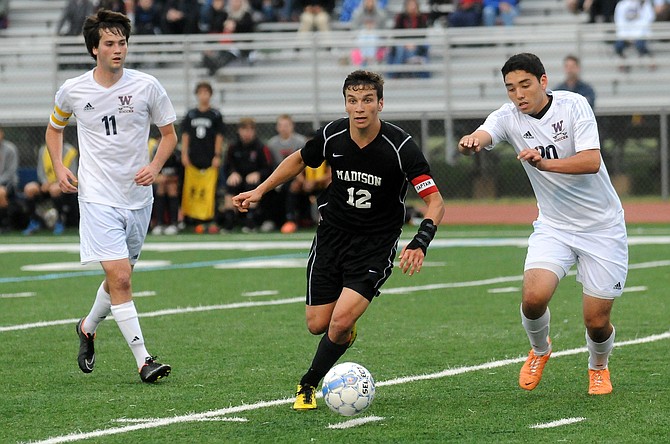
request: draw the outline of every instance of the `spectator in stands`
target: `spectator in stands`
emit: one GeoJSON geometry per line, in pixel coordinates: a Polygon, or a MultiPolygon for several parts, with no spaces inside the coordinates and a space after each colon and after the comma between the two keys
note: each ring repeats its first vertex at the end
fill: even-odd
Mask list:
{"type": "MultiPolygon", "coordinates": [[[[629,44],[633,42],[639,56],[650,59],[649,65],[650,69],[655,69],[656,66],[647,45],[647,39],[651,34],[651,26],[655,19],[655,13],[651,0],[620,0],[616,6],[614,18],[617,39],[614,44],[614,48],[616,53],[622,60],[625,59],[624,51],[629,44]]],[[[622,63],[619,68],[623,71],[629,71],[631,66],[622,63]]]]}
{"type": "MultiPolygon", "coordinates": [[[[392,64],[400,65],[404,64],[421,65],[426,63],[428,59],[428,45],[419,45],[412,43],[395,46],[390,50],[389,61],[392,64]]],[[[405,0],[403,11],[396,15],[395,20],[394,29],[422,29],[428,27],[428,16],[421,12],[418,0],[405,0]]],[[[430,73],[424,72],[414,72],[410,73],[389,73],[389,77],[393,78],[404,77],[428,77],[430,73]]]]}
{"type": "Polygon", "coordinates": [[[282,0],[282,6],[277,5],[277,9],[278,21],[283,22],[291,22],[299,20],[296,9],[296,0],[282,0]]]}
{"type": "Polygon", "coordinates": [[[11,214],[15,196],[16,188],[18,185],[18,151],[15,144],[5,139],[5,134],[4,130],[0,125],[0,232],[8,231],[11,227],[11,214]]]}
{"type": "Polygon", "coordinates": [[[656,21],[670,21],[670,0],[654,0],[654,8],[656,16],[656,21]]]}
{"type": "Polygon", "coordinates": [[[379,63],[383,61],[385,56],[386,48],[381,45],[381,40],[377,30],[385,29],[387,25],[387,15],[385,10],[379,6],[377,0],[364,0],[355,11],[351,23],[351,29],[358,31],[356,39],[357,46],[352,51],[351,55],[352,63],[357,66],[366,66],[372,63],[379,63]]]}
{"type": "Polygon", "coordinates": [[[449,27],[467,27],[478,26],[481,24],[482,16],[482,7],[483,5],[482,0],[457,0],[456,6],[454,11],[448,15],[447,22],[449,27]]]}
{"type": "MultiPolygon", "coordinates": [[[[223,166],[223,172],[226,182],[222,218],[223,232],[229,232],[235,227],[237,216],[236,210],[233,204],[232,197],[244,191],[248,191],[254,188],[263,180],[269,176],[273,166],[273,160],[272,155],[266,145],[256,135],[256,120],[247,116],[239,119],[237,140],[229,146],[223,166]]],[[[261,201],[261,208],[255,208],[244,214],[243,232],[247,233],[255,231],[263,217],[259,210],[264,207],[261,201]]]]}
{"type": "MultiPolygon", "coordinates": [[[[276,128],[277,134],[268,140],[267,146],[272,155],[274,165],[278,165],[287,157],[294,152],[302,148],[306,142],[306,136],[295,132],[293,119],[289,114],[283,114],[277,117],[276,124],[276,128]]],[[[280,209],[272,216],[277,225],[281,225],[281,231],[284,233],[290,233],[296,231],[297,196],[294,194],[299,190],[293,189],[293,182],[281,186],[275,190],[275,194],[269,193],[265,197],[276,201],[275,209],[280,209]]]]}
{"type": "Polygon", "coordinates": [[[277,165],[292,153],[303,147],[306,142],[306,136],[295,132],[295,127],[293,119],[289,114],[280,114],[276,120],[276,127],[277,134],[268,140],[267,145],[272,155],[274,164],[277,165]]]}
{"type": "MultiPolygon", "coordinates": [[[[62,193],[52,164],[50,155],[45,144],[39,149],[38,156],[37,172],[38,180],[26,183],[23,190],[29,222],[27,228],[23,230],[22,235],[31,235],[38,231],[44,226],[52,226],[54,235],[62,235],[68,221],[73,222],[78,218],[77,193],[62,193]],[[44,211],[38,211],[38,206],[41,202],[51,207],[46,212],[54,212],[54,221],[49,221],[44,211]]],[[[76,177],[77,174],[79,155],[78,150],[68,142],[63,144],[63,165],[72,171],[76,177]]]]}
{"type": "Polygon", "coordinates": [[[593,110],[595,107],[595,92],[591,85],[581,80],[581,66],[580,59],[573,55],[568,55],[564,58],[563,63],[565,77],[564,81],[554,88],[556,90],[565,90],[577,93],[585,97],[593,110]]]}
{"type": "Polygon", "coordinates": [[[483,26],[494,26],[499,22],[505,26],[513,26],[514,20],[518,14],[518,0],[483,0],[482,17],[483,26]]]}
{"type": "Polygon", "coordinates": [[[367,21],[372,21],[374,29],[384,29],[387,27],[388,19],[388,15],[385,6],[386,1],[382,2],[378,0],[362,0],[362,1],[353,13],[351,20],[351,29],[362,29],[367,21]]]}
{"type": "Polygon", "coordinates": [[[253,18],[251,8],[247,0],[228,0],[227,13],[228,11],[228,17],[224,23],[223,33],[250,33],[254,31],[255,26],[255,22],[253,18]]]}
{"type": "Polygon", "coordinates": [[[567,6],[568,10],[576,14],[582,12],[587,12],[589,16],[588,23],[594,23],[599,22],[610,23],[614,21],[614,11],[618,0],[567,0],[567,6]]]}
{"type": "Polygon", "coordinates": [[[70,36],[79,35],[82,31],[83,26],[85,19],[95,11],[95,7],[91,0],[68,0],[68,1],[56,27],[56,33],[59,35],[66,35],[70,36]]]}
{"type": "Polygon", "coordinates": [[[279,12],[283,6],[283,0],[251,0],[249,1],[252,12],[252,16],[255,23],[270,22],[276,22],[279,18],[279,12]]]}
{"type": "Polygon", "coordinates": [[[331,29],[330,21],[335,5],[335,0],[298,0],[298,2],[302,8],[302,12],[299,19],[300,23],[298,31],[301,32],[306,32],[317,31],[326,32],[331,29]]]}
{"type": "MultiPolygon", "coordinates": [[[[227,7],[224,0],[213,0],[208,15],[210,19],[208,26],[209,33],[231,34],[250,33],[254,31],[255,25],[247,0],[229,0],[227,7]]],[[[221,68],[236,60],[247,61],[250,51],[237,49],[228,45],[228,49],[217,51],[203,51],[203,64],[208,70],[209,75],[212,76],[221,68]]],[[[231,40],[222,40],[221,43],[229,44],[231,40]]]]}
{"type": "Polygon", "coordinates": [[[7,29],[8,25],[9,4],[9,0],[0,0],[0,30],[3,29],[7,29]]]}
{"type": "MultiPolygon", "coordinates": [[[[175,149],[163,166],[154,183],[154,200],[152,211],[153,227],[151,233],[153,235],[174,235],[179,233],[179,212],[180,208],[179,195],[179,189],[180,181],[183,176],[183,168],[181,164],[181,150],[175,149]]],[[[161,138],[150,137],[148,144],[152,159],[155,154],[161,138]]]]}
{"type": "Polygon", "coordinates": [[[210,3],[205,16],[207,18],[207,22],[203,24],[202,28],[207,30],[208,33],[224,33],[224,24],[228,18],[228,14],[226,7],[225,0],[212,0],[210,3]]]}
{"type": "Polygon", "coordinates": [[[98,4],[98,9],[105,9],[124,14],[125,15],[127,14],[126,5],[124,0],[100,0],[98,4]]]}
{"type": "Polygon", "coordinates": [[[134,11],[134,33],[140,35],[153,35],[160,34],[161,30],[161,16],[160,11],[154,0],[137,0],[137,1],[134,11]]]}
{"type": "MultiPolygon", "coordinates": [[[[362,0],[343,0],[340,9],[340,15],[339,20],[344,23],[351,22],[354,16],[354,14],[361,6],[365,2],[362,0]]],[[[388,0],[378,0],[376,6],[376,7],[384,12],[386,16],[386,9],[387,11],[388,0]]],[[[353,25],[352,23],[352,29],[356,29],[353,25]]]]}
{"type": "Polygon", "coordinates": [[[199,32],[198,22],[199,23],[200,6],[197,0],[166,0],[163,9],[161,28],[163,34],[195,34],[199,32]]]}
{"type": "MultiPolygon", "coordinates": [[[[210,223],[214,218],[217,180],[221,164],[225,126],[220,111],[212,107],[211,102],[213,91],[210,82],[202,81],[196,85],[195,92],[197,99],[197,106],[186,113],[181,125],[181,158],[185,173],[182,207],[184,216],[201,223],[210,223]],[[207,178],[206,183],[202,183],[199,190],[193,191],[201,170],[214,170],[207,178]],[[201,197],[208,200],[201,202],[194,202],[201,197]]],[[[199,232],[203,229],[196,227],[199,232]]]]}

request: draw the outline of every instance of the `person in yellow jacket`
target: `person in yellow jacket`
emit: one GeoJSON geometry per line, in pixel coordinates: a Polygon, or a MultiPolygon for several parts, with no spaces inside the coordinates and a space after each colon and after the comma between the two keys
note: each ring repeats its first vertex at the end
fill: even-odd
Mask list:
{"type": "MultiPolygon", "coordinates": [[[[67,220],[69,214],[77,214],[77,194],[65,194],[61,191],[48,150],[44,144],[40,149],[38,155],[37,176],[39,181],[31,181],[25,185],[23,190],[29,221],[28,227],[21,232],[26,235],[34,234],[45,226],[53,227],[53,234],[58,235],[62,234],[65,228],[67,220]],[[50,199],[52,208],[39,214],[38,208],[42,203],[46,208],[50,199]]],[[[63,164],[76,175],[78,166],[79,154],[77,148],[66,142],[63,147],[63,164]]]]}

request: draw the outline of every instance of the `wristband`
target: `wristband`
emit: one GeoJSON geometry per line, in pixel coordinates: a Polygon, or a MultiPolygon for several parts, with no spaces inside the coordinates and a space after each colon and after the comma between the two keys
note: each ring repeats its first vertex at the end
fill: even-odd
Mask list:
{"type": "Polygon", "coordinates": [[[433,239],[436,233],[437,227],[432,220],[428,219],[424,219],[421,223],[417,233],[407,246],[406,249],[415,249],[420,248],[423,252],[426,256],[427,249],[430,243],[433,239]]]}

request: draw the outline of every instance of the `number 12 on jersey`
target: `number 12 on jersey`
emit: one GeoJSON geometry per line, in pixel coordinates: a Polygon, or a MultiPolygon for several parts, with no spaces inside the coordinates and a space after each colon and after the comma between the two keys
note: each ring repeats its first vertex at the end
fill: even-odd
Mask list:
{"type": "Polygon", "coordinates": [[[348,195],[348,199],[346,203],[356,208],[367,209],[371,207],[371,203],[369,201],[372,197],[370,191],[363,189],[356,190],[353,186],[347,189],[348,195]]]}

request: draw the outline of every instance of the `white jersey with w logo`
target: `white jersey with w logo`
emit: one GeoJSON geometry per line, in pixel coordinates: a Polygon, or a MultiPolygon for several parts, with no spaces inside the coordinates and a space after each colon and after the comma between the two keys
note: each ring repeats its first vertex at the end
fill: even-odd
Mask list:
{"type": "Polygon", "coordinates": [[[93,69],[80,76],[67,80],[58,91],[55,98],[55,108],[49,123],[56,128],[64,128],[71,114],[76,117],[80,158],[78,176],[79,200],[128,209],[139,209],[151,204],[153,198],[152,187],[140,186],[134,183],[135,174],[150,162],[148,144],[150,127],[152,123],[160,127],[173,123],[176,119],[175,111],[164,88],[153,76],[132,69],[124,69],[123,77],[112,86],[106,89],[93,79],[93,69]]]}
{"type": "MultiPolygon", "coordinates": [[[[554,98],[546,114],[539,119],[522,113],[511,103],[507,103],[492,113],[478,129],[485,131],[491,135],[493,143],[488,149],[503,141],[509,142],[518,153],[523,149],[537,149],[545,159],[564,159],[584,150],[600,149],[600,145],[597,124],[592,110],[585,98],[572,92],[546,90],[554,98]]],[[[540,171],[526,162],[522,164],[528,176],[537,199],[539,210],[539,220],[555,228],[563,230],[584,231],[606,228],[623,222],[623,210],[618,196],[612,185],[602,157],[599,173],[577,175],[540,171]]]]}

